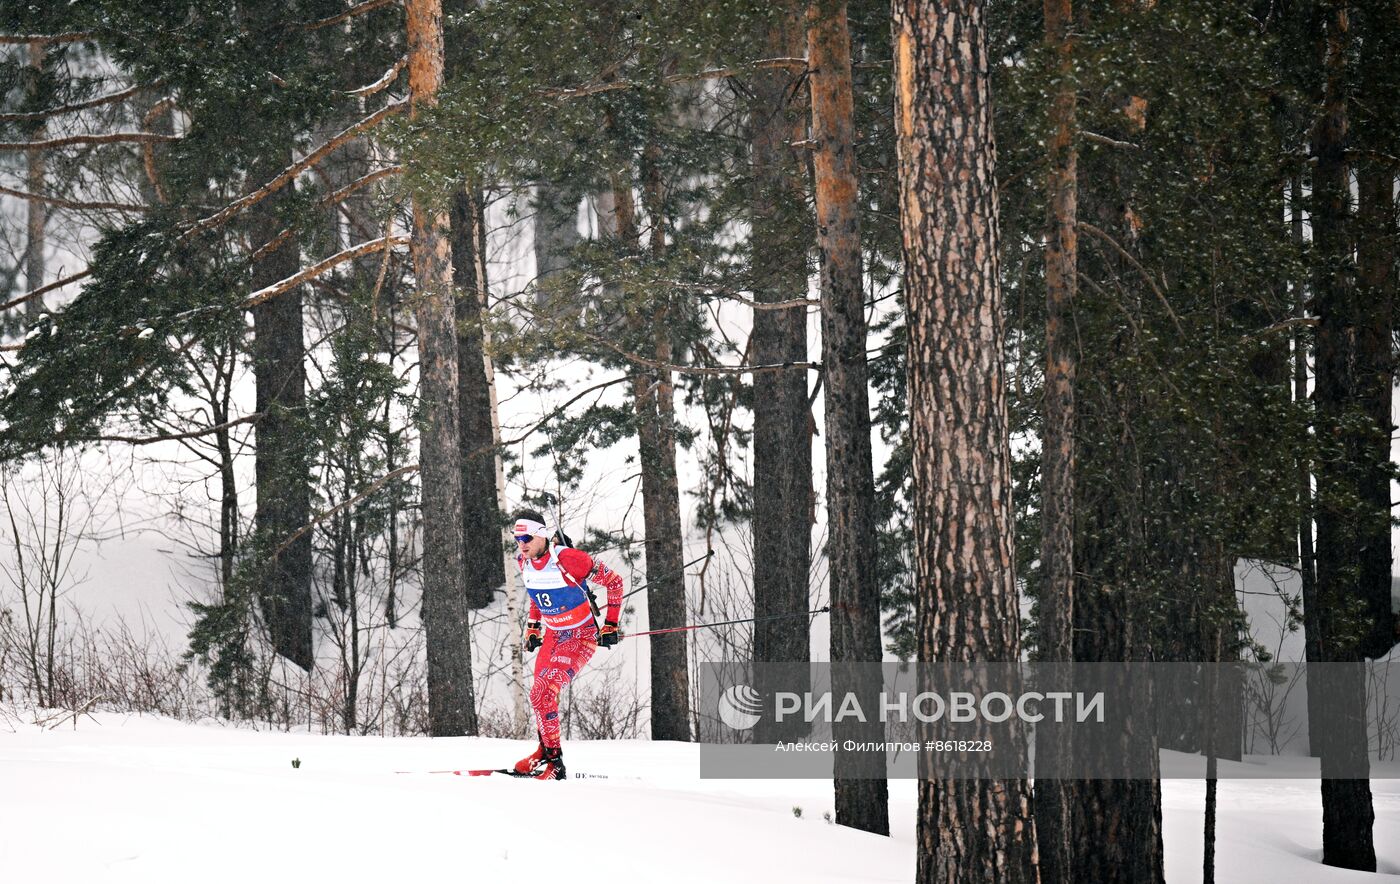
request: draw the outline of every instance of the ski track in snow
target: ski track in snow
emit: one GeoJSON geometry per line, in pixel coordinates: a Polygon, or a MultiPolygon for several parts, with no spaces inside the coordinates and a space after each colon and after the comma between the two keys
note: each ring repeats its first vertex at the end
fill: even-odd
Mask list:
{"type": "MultiPolygon", "coordinates": [[[[449,874],[471,882],[523,881],[565,867],[571,884],[634,882],[908,882],[915,876],[915,790],[913,781],[891,781],[891,838],[830,825],[822,817],[833,809],[829,780],[701,780],[695,745],[636,741],[566,743],[570,770],[613,778],[539,783],[500,777],[463,777],[426,771],[508,765],[531,748],[522,741],[475,738],[448,739],[353,737],[261,732],[215,724],[193,725],[156,717],[100,713],[48,730],[32,725],[33,712],[0,709],[0,881],[177,883],[407,880],[449,874]]],[[[1331,869],[1320,866],[1320,803],[1316,780],[1221,781],[1217,879],[1222,882],[1356,882],[1400,879],[1331,869]]],[[[1200,879],[1203,784],[1197,780],[1165,780],[1162,786],[1168,881],[1183,884],[1200,879]]],[[[1375,781],[1376,837],[1383,872],[1400,873],[1400,781],[1375,781]]]]}

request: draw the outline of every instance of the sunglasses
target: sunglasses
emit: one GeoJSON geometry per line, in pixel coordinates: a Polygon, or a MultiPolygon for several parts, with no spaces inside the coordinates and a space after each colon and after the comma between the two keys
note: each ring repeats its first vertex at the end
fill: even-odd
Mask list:
{"type": "Polygon", "coordinates": [[[514,538],[518,544],[526,544],[535,539],[533,535],[515,535],[514,538]]]}

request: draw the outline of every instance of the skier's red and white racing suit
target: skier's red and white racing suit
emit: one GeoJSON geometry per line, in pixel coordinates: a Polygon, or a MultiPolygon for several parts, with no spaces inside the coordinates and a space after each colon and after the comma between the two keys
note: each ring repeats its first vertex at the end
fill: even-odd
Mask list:
{"type": "Polygon", "coordinates": [[[621,576],[579,550],[568,547],[554,547],[544,556],[534,559],[517,556],[523,582],[530,601],[528,621],[541,621],[545,628],[541,647],[536,658],[530,701],[536,715],[541,743],[547,747],[559,747],[558,697],[562,690],[589,661],[597,649],[598,629],[587,592],[588,579],[607,589],[606,620],[616,623],[622,606],[623,584],[621,576]]]}

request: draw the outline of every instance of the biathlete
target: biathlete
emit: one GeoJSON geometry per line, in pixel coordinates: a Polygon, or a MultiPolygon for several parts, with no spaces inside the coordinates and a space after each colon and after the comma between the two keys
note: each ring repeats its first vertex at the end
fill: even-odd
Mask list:
{"type": "Polygon", "coordinates": [[[558,715],[560,692],[592,658],[597,647],[612,647],[622,638],[618,626],[623,594],[623,578],[579,549],[551,542],[552,529],[546,526],[543,515],[530,509],[517,512],[513,532],[518,550],[517,561],[530,604],[525,633],[525,652],[538,650],[530,699],[537,720],[539,744],[534,752],[514,765],[515,773],[540,779],[566,779],[558,715]],[[589,581],[606,589],[606,612],[603,627],[597,625],[596,608],[589,589],[589,581]]]}

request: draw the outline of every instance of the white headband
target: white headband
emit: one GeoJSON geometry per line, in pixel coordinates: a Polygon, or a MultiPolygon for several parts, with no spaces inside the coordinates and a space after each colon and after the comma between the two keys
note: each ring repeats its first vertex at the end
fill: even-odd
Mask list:
{"type": "Polygon", "coordinates": [[[514,536],[530,535],[547,538],[553,533],[551,529],[542,523],[533,520],[525,519],[520,519],[515,524],[513,531],[514,536]]]}

